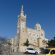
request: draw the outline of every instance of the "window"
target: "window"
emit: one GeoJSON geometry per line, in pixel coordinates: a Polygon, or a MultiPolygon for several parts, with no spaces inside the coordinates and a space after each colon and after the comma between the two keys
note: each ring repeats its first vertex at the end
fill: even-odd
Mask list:
{"type": "Polygon", "coordinates": [[[38,38],[38,35],[37,36],[38,38]]]}
{"type": "Polygon", "coordinates": [[[41,36],[43,36],[43,33],[41,33],[41,36]]]}
{"type": "Polygon", "coordinates": [[[32,48],[26,48],[29,50],[35,50],[32,48]]]}

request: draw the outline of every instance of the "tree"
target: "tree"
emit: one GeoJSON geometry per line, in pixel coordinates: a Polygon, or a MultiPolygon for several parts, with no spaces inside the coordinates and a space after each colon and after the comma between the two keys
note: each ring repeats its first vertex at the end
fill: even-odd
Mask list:
{"type": "Polygon", "coordinates": [[[24,44],[24,46],[27,46],[28,48],[29,44],[29,43],[28,38],[24,44]]]}
{"type": "Polygon", "coordinates": [[[53,39],[49,40],[47,44],[48,44],[48,47],[55,47],[55,36],[53,39]]]}

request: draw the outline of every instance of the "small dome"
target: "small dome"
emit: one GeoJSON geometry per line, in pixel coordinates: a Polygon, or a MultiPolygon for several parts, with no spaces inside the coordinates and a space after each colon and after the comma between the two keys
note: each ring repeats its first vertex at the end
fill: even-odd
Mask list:
{"type": "Polygon", "coordinates": [[[38,23],[35,25],[40,27],[41,25],[38,23]]]}
{"type": "Polygon", "coordinates": [[[35,27],[37,30],[41,30],[41,26],[38,22],[35,27]]]}

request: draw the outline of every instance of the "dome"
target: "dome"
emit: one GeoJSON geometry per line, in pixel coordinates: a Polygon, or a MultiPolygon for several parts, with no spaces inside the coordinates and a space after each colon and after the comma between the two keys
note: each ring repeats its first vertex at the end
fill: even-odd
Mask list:
{"type": "Polygon", "coordinates": [[[37,30],[41,30],[41,26],[38,22],[35,26],[35,27],[37,30]]]}
{"type": "Polygon", "coordinates": [[[38,23],[35,25],[40,27],[41,25],[38,23]]]}

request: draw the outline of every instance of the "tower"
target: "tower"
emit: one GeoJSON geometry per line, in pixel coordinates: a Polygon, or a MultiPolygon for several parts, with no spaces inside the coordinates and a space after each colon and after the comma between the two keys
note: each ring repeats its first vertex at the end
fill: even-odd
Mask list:
{"type": "Polygon", "coordinates": [[[17,44],[19,48],[19,51],[23,51],[22,50],[23,46],[22,48],[23,43],[27,40],[23,40],[26,38],[26,16],[24,14],[23,6],[22,4],[20,15],[19,14],[18,19],[17,32],[17,44]]]}

